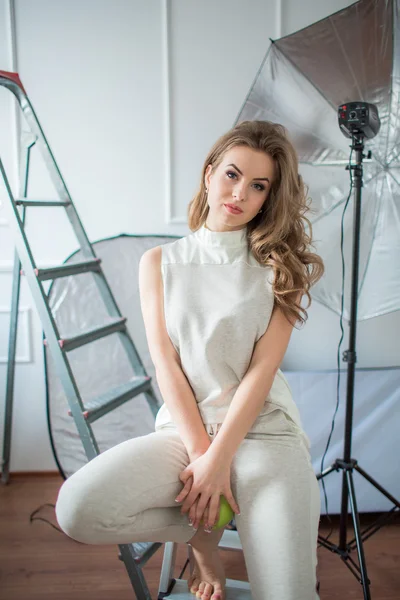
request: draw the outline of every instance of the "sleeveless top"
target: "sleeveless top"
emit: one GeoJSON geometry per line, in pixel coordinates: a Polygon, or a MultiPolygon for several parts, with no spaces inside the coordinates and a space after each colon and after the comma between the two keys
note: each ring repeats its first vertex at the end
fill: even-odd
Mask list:
{"type": "MultiPolygon", "coordinates": [[[[255,344],[267,329],[274,305],[273,280],[272,267],[259,264],[251,251],[247,239],[247,227],[237,230],[221,232],[213,231],[202,225],[198,230],[173,242],[163,244],[161,266],[166,330],[181,360],[181,367],[193,391],[204,424],[223,423],[232,399],[249,366],[255,344]]],[[[265,415],[279,408],[286,413],[309,447],[309,441],[302,428],[299,412],[293,400],[289,384],[279,368],[255,424],[250,431],[257,431],[257,422],[265,415]]],[[[165,402],[158,411],[155,426],[156,430],[173,422],[165,402]]]]}

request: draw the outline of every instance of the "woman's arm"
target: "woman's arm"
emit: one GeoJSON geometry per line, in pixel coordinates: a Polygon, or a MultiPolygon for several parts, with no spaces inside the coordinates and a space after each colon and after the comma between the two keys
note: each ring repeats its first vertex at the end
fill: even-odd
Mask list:
{"type": "Polygon", "coordinates": [[[249,367],[239,385],[233,398],[227,414],[217,435],[206,454],[212,454],[216,460],[231,461],[235,455],[236,451],[254,422],[260,413],[286,351],[293,328],[279,307],[275,306],[266,331],[256,344],[249,367]]]}
{"type": "Polygon", "coordinates": [[[161,267],[161,246],[148,249],[142,256],[139,265],[139,286],[141,307],[150,354],[155,367],[157,381],[164,401],[176,426],[189,455],[191,462],[206,452],[210,445],[210,440],[206,431],[191,387],[181,367],[180,358],[173,345],[167,332],[165,321],[161,267]]]}
{"type": "Polygon", "coordinates": [[[186,486],[177,497],[179,501],[183,500],[182,513],[188,512],[196,528],[199,524],[206,507],[209,503],[208,520],[212,527],[217,517],[220,492],[224,494],[234,511],[238,512],[239,508],[230,488],[230,471],[233,458],[240,444],[259,414],[271,387],[287,348],[293,326],[288,321],[279,308],[275,305],[267,330],[255,346],[249,367],[239,385],[220,430],[205,454],[186,468],[181,475],[182,482],[191,475],[194,484],[186,486]],[[197,504],[193,505],[195,498],[199,495],[200,499],[197,504]]]}

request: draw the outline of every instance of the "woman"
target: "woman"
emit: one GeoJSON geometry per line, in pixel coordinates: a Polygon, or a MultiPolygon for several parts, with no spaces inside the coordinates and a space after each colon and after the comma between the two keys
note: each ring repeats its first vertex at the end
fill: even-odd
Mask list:
{"type": "Polygon", "coordinates": [[[224,495],[232,508],[243,549],[253,600],[309,600],[319,598],[316,591],[317,537],[320,512],[319,487],[310,461],[309,444],[288,384],[279,367],[283,359],[295,321],[305,322],[308,313],[299,304],[305,292],[311,305],[310,287],[322,276],[324,269],[321,258],[309,250],[312,226],[304,214],[309,210],[295,150],[281,125],[260,121],[243,121],[216,141],[204,163],[199,190],[189,205],[189,235],[145,252],[140,260],[139,279],[141,305],[150,352],[164,402],[157,415],[155,432],[120,444],[100,454],[62,484],[55,509],[60,526],[70,537],[89,544],[170,541],[191,543],[196,564],[188,582],[189,590],[202,600],[224,600],[225,575],[217,548],[224,529],[211,529],[218,519],[220,496],[224,495]],[[309,223],[310,235],[305,232],[304,222],[309,223]]]}

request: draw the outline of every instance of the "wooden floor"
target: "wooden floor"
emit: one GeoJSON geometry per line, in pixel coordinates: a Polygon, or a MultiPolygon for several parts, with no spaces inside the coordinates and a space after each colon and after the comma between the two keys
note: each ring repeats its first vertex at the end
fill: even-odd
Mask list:
{"type": "MultiPolygon", "coordinates": [[[[134,595],[124,565],[118,558],[118,546],[95,546],[79,544],[40,519],[30,522],[30,514],[45,503],[55,504],[58,490],[63,480],[59,475],[16,475],[12,476],[8,485],[0,484],[0,600],[134,600],[134,595]]],[[[364,545],[373,600],[400,600],[400,521],[398,513],[395,520],[372,536],[364,545]]],[[[319,562],[318,571],[321,584],[320,592],[321,600],[347,599],[363,599],[362,587],[337,555],[323,548],[318,548],[319,562]]],[[[234,579],[247,579],[242,553],[223,551],[221,555],[225,565],[227,576],[234,579]]],[[[162,556],[161,548],[145,566],[144,571],[153,599],[157,598],[158,585],[162,556]]],[[[57,527],[53,506],[45,506],[35,515],[49,521],[57,527]]],[[[175,576],[179,575],[187,557],[186,545],[180,545],[175,576]]],[[[377,515],[361,515],[361,524],[364,529],[377,515]]],[[[325,536],[330,529],[321,522],[320,533],[325,536]]],[[[334,534],[330,539],[337,543],[337,523],[334,534]]],[[[348,540],[352,538],[351,527],[348,540]]],[[[356,552],[353,559],[357,562],[356,552]]]]}

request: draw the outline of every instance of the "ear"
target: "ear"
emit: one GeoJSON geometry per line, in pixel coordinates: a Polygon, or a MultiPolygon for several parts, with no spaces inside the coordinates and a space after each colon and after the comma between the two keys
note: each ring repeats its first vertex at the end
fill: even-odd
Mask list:
{"type": "Polygon", "coordinates": [[[210,164],[206,167],[204,178],[204,182],[206,189],[209,189],[210,185],[210,177],[212,169],[212,165],[210,164]]]}

